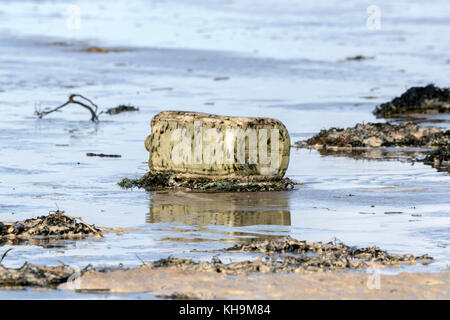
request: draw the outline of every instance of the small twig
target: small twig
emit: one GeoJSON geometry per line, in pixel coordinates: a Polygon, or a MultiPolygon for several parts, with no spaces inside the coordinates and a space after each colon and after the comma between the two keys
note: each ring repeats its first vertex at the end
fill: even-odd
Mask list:
{"type": "Polygon", "coordinates": [[[10,251],[14,249],[12,248],[9,249],[5,251],[0,259],[0,264],[1,264],[3,260],[10,251]]]}
{"type": "Polygon", "coordinates": [[[98,108],[98,106],[89,99],[79,94],[73,94],[69,96],[68,101],[67,101],[61,105],[53,109],[46,111],[42,111],[36,110],[35,113],[39,118],[41,118],[51,113],[55,112],[72,103],[77,104],[87,109],[91,114],[91,121],[96,122],[100,121],[99,120],[98,118],[101,113],[102,115],[103,111],[97,114],[98,108]],[[90,105],[80,101],[74,100],[74,98],[78,98],[76,97],[83,99],[89,103],[90,105]]]}

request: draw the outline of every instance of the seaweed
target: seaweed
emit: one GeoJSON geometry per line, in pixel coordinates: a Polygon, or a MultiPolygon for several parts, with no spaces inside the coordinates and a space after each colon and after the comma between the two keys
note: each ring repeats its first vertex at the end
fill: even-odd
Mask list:
{"type": "Polygon", "coordinates": [[[149,172],[140,178],[136,179],[124,178],[117,184],[124,189],[132,189],[133,187],[142,188],[149,191],[155,190],[172,189],[182,189],[190,191],[207,192],[245,192],[268,191],[280,191],[291,190],[295,187],[291,179],[274,177],[272,178],[264,178],[248,176],[249,177],[234,177],[226,178],[204,177],[205,176],[198,177],[194,176],[190,177],[177,175],[172,173],[155,173],[149,172]]]}
{"type": "Polygon", "coordinates": [[[377,117],[383,117],[387,118],[404,114],[415,113],[446,113],[450,112],[450,88],[439,88],[431,84],[424,87],[411,87],[399,97],[394,98],[392,101],[378,105],[373,112],[377,117]]]}

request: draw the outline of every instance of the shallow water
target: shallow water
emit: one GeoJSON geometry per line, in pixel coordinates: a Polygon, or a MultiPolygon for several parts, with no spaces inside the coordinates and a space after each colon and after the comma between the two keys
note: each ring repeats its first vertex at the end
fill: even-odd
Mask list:
{"type": "MultiPolygon", "coordinates": [[[[73,216],[81,216],[87,222],[102,226],[139,228],[121,235],[110,233],[100,240],[62,241],[45,248],[33,245],[16,245],[3,262],[7,267],[19,266],[26,262],[50,265],[65,263],[82,267],[90,263],[96,266],[123,264],[130,267],[171,255],[209,261],[212,254],[200,251],[226,248],[241,240],[286,235],[311,241],[331,241],[336,238],[349,245],[366,246],[376,245],[393,253],[429,254],[437,259],[432,265],[401,268],[407,271],[439,271],[449,265],[450,193],[449,175],[422,164],[387,160],[360,160],[335,156],[322,156],[316,151],[292,149],[288,176],[304,184],[292,192],[235,194],[150,193],[139,190],[121,190],[116,183],[124,177],[138,177],[146,172],[148,155],[143,142],[150,131],[149,122],[158,111],[173,109],[232,115],[274,117],[286,124],[293,142],[310,136],[324,128],[352,126],[359,122],[378,121],[371,113],[376,104],[390,100],[412,85],[424,85],[431,82],[444,87],[450,86],[450,43],[442,40],[450,31],[448,1],[421,2],[413,1],[380,2],[382,30],[368,30],[365,24],[369,2],[305,1],[302,5],[290,0],[276,1],[256,5],[246,1],[185,1],[182,6],[174,1],[114,1],[78,1],[82,12],[81,29],[66,29],[67,5],[62,1],[3,1],[0,7],[0,220],[18,220],[45,214],[58,207],[73,216]],[[112,116],[102,115],[98,124],[90,123],[87,111],[74,105],[39,120],[33,114],[35,108],[55,107],[65,102],[69,93],[80,93],[94,100],[102,110],[122,104],[138,105],[140,111],[112,116]],[[74,51],[91,45],[124,49],[118,53],[86,53],[74,51]],[[86,157],[87,152],[122,154],[121,158],[86,157]],[[363,61],[344,61],[346,57],[361,54],[375,58],[363,61]],[[228,81],[214,81],[218,77],[229,77],[228,81]],[[402,211],[397,215],[383,214],[390,211],[402,211]]],[[[450,128],[448,116],[428,116],[422,123],[450,128]]],[[[253,258],[252,254],[216,254],[224,262],[253,258]]],[[[0,297],[40,297],[41,293],[2,292],[0,297]]],[[[0,252],[11,247],[4,244],[0,252]]]]}

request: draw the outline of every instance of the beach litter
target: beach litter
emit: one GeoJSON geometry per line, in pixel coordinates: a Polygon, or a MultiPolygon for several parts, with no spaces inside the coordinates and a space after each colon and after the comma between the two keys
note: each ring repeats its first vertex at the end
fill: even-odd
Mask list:
{"type": "Polygon", "coordinates": [[[148,190],[171,189],[182,189],[194,191],[238,191],[277,191],[293,189],[294,183],[288,178],[283,178],[289,164],[290,142],[288,131],[280,121],[269,118],[252,118],[221,116],[202,113],[175,111],[166,111],[158,114],[151,120],[151,135],[146,138],[145,145],[150,154],[149,159],[149,172],[142,177],[137,179],[126,178],[118,183],[122,188],[144,188],[148,190]]]}

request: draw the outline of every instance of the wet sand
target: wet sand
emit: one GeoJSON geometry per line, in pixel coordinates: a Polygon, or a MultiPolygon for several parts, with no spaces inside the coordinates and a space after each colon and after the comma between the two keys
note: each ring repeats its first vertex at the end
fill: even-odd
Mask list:
{"type": "Polygon", "coordinates": [[[181,271],[169,268],[154,270],[144,266],[135,269],[123,271],[119,270],[108,273],[98,273],[88,274],[80,278],[78,283],[72,283],[73,287],[63,284],[58,288],[66,290],[76,290],[80,292],[90,292],[129,293],[145,292],[151,295],[163,297],[191,299],[341,299],[450,299],[450,271],[442,271],[438,273],[402,273],[395,275],[381,275],[378,281],[374,273],[357,273],[337,272],[313,273],[289,275],[252,275],[244,277],[230,277],[213,273],[181,271]]]}
{"type": "MultiPolygon", "coordinates": [[[[109,233],[101,239],[59,240],[41,246],[28,243],[18,245],[2,244],[0,253],[13,248],[2,262],[7,267],[20,267],[26,261],[37,265],[54,266],[63,263],[82,268],[89,264],[98,267],[123,265],[129,268],[170,256],[203,261],[211,260],[210,250],[218,250],[251,240],[290,235],[300,240],[328,242],[336,238],[347,244],[361,247],[375,245],[392,253],[434,256],[434,263],[380,271],[384,273],[419,272],[433,278],[449,266],[449,175],[422,164],[408,161],[402,155],[386,157],[383,152],[370,161],[291,148],[291,160],[286,176],[301,184],[290,192],[217,195],[213,194],[163,193],[121,189],[116,183],[125,177],[138,178],[148,170],[144,140],[150,132],[149,122],[156,113],[169,109],[197,111],[237,116],[274,117],[285,123],[293,142],[311,137],[322,129],[333,127],[352,127],[358,123],[383,122],[372,114],[376,105],[398,96],[409,87],[434,83],[440,87],[448,87],[450,70],[449,41],[442,41],[442,34],[448,34],[448,1],[441,0],[431,3],[382,1],[382,30],[366,30],[367,3],[352,1],[330,5],[329,1],[304,1],[301,6],[290,0],[269,1],[255,5],[250,1],[185,1],[182,6],[171,0],[161,2],[135,1],[95,2],[77,1],[84,13],[80,30],[67,30],[66,25],[67,4],[62,1],[43,2],[29,1],[0,3],[0,158],[0,220],[15,221],[36,217],[59,208],[94,225],[135,229],[121,234],[109,233]],[[135,105],[140,111],[101,115],[99,123],[91,123],[89,113],[75,106],[39,119],[33,115],[36,108],[53,108],[66,101],[69,93],[79,93],[92,99],[104,111],[122,105],[135,105]],[[121,158],[89,157],[87,153],[117,155],[121,158]],[[361,55],[372,59],[346,60],[361,55]]],[[[416,116],[414,122],[424,126],[434,125],[447,130],[450,126],[449,114],[416,116]]],[[[81,293],[42,292],[26,291],[27,298],[92,297],[81,293]]],[[[240,261],[258,258],[257,253],[220,253],[221,261],[240,261]]],[[[0,291],[0,297],[24,297],[23,291],[0,291]]],[[[359,277],[352,274],[329,274],[331,283],[333,277],[359,277]]],[[[443,293],[448,292],[448,284],[441,287],[443,293]]]]}

